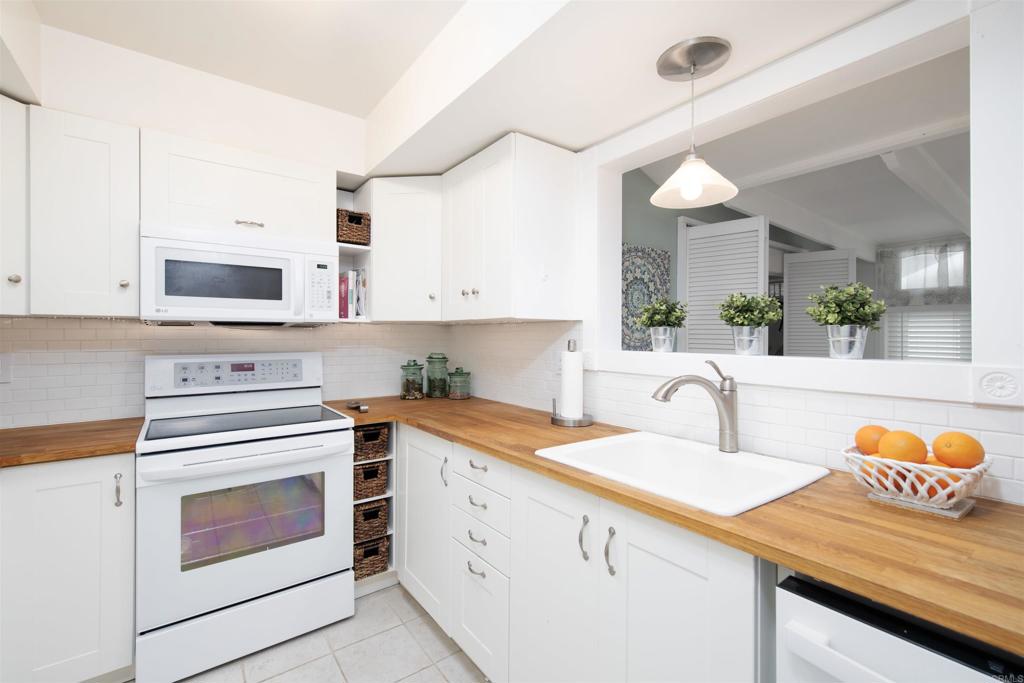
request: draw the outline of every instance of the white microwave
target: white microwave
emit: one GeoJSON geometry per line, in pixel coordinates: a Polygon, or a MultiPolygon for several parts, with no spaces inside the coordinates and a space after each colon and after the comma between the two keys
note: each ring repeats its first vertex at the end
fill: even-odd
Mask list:
{"type": "Polygon", "coordinates": [[[143,320],[159,323],[194,323],[199,322],[272,325],[311,325],[337,322],[339,318],[337,245],[328,243],[261,241],[239,245],[237,239],[225,243],[149,237],[140,238],[140,309],[143,320]]]}

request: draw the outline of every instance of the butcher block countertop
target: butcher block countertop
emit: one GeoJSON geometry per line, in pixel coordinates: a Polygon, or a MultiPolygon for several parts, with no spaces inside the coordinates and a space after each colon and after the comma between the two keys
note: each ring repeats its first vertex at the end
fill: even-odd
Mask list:
{"type": "MultiPolygon", "coordinates": [[[[579,429],[552,427],[547,413],[477,398],[461,401],[434,399],[407,401],[389,397],[365,399],[371,410],[363,415],[346,409],[344,400],[327,404],[354,417],[357,425],[396,421],[480,451],[814,577],[1024,657],[1024,507],[982,499],[964,520],[954,521],[870,502],[861,488],[848,473],[834,473],[790,495],[734,517],[720,517],[534,455],[537,449],[628,432],[623,428],[601,424],[579,429]]],[[[142,419],[126,419],[79,424],[0,430],[0,467],[132,451],[142,419]]]]}

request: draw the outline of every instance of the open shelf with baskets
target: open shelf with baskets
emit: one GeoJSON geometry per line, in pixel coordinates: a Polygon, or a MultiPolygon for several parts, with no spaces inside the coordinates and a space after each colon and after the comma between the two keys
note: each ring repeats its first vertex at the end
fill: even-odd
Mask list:
{"type": "Polygon", "coordinates": [[[355,428],[354,437],[355,451],[353,469],[354,488],[353,517],[353,557],[355,565],[357,597],[397,583],[394,560],[395,496],[396,485],[394,423],[363,424],[355,428]]]}

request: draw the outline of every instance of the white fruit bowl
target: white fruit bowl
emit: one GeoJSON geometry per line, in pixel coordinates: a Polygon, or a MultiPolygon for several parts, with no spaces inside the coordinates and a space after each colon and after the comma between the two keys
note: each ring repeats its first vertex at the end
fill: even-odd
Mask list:
{"type": "Polygon", "coordinates": [[[949,510],[974,494],[991,463],[988,458],[973,468],[967,469],[945,467],[907,462],[873,456],[866,456],[855,447],[850,447],[842,451],[849,469],[860,483],[870,489],[875,496],[940,510],[949,510]]]}

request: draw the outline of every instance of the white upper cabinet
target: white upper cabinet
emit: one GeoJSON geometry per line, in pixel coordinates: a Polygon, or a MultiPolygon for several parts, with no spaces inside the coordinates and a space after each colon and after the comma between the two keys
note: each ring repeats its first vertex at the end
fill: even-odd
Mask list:
{"type": "Polygon", "coordinates": [[[573,213],[575,154],[517,133],[509,134],[443,175],[444,317],[445,321],[496,319],[572,319],[579,316],[573,309],[574,228],[573,213]]]}
{"type": "Polygon", "coordinates": [[[0,315],[23,315],[28,313],[28,218],[27,107],[0,95],[0,315]]]}
{"type": "Polygon", "coordinates": [[[336,192],[334,171],[215,144],[171,135],[147,129],[142,131],[142,235],[173,238],[182,229],[204,232],[214,241],[243,235],[249,237],[271,236],[316,241],[336,242],[336,192]]]}
{"type": "Polygon", "coordinates": [[[48,315],[135,317],[139,315],[139,132],[136,128],[32,106],[29,110],[30,206],[30,313],[48,315]]]}
{"type": "Polygon", "coordinates": [[[85,681],[109,674],[106,680],[125,680],[130,677],[134,637],[134,453],[5,468],[0,473],[0,533],[3,539],[3,554],[0,558],[0,631],[4,634],[0,651],[0,681],[27,683],[85,681]]]}
{"type": "Polygon", "coordinates": [[[376,321],[440,321],[442,317],[442,184],[440,175],[419,177],[372,179],[359,188],[354,197],[354,210],[371,213],[370,285],[369,290],[370,317],[376,321]]]}

